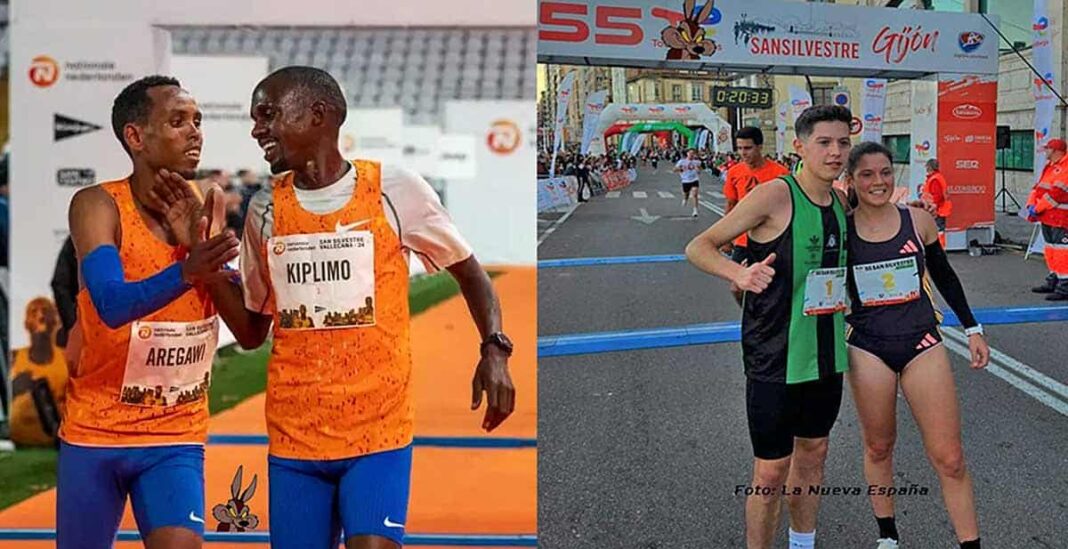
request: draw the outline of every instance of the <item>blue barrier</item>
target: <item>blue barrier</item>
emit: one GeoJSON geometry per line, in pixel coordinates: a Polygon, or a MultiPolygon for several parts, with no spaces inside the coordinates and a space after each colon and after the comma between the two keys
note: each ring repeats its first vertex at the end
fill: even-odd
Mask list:
{"type": "MultiPolygon", "coordinates": [[[[416,436],[413,442],[414,447],[458,448],[479,449],[500,449],[537,448],[537,438],[501,437],[422,437],[416,436]]],[[[266,445],[268,441],[267,435],[253,434],[209,434],[207,443],[221,445],[266,445]]]]}
{"type": "Polygon", "coordinates": [[[680,254],[670,255],[619,256],[609,257],[569,258],[540,260],[537,265],[539,269],[573,267],[608,265],[653,263],[678,262],[685,261],[685,256],[680,254]]]}
{"type": "MultiPolygon", "coordinates": [[[[404,545],[417,546],[472,546],[495,547],[537,547],[537,535],[493,535],[433,534],[407,534],[404,540],[404,545]]],[[[256,543],[260,544],[269,542],[269,531],[261,532],[231,533],[204,532],[204,542],[249,543],[256,543]]],[[[0,541],[51,541],[56,539],[56,531],[52,529],[0,529],[0,541]]],[[[132,530],[123,530],[118,533],[117,541],[137,541],[141,539],[139,532],[132,530]]]]}
{"type": "MultiPolygon", "coordinates": [[[[740,322],[722,322],[669,328],[545,336],[538,339],[538,358],[566,356],[670,347],[736,342],[740,341],[740,322]]],[[[1028,323],[1068,321],[1068,306],[1042,306],[1038,307],[1004,307],[984,308],[972,310],[977,320],[984,325],[1006,325],[1028,323]]],[[[960,322],[952,312],[946,312],[943,326],[959,326],[960,322]]]]}

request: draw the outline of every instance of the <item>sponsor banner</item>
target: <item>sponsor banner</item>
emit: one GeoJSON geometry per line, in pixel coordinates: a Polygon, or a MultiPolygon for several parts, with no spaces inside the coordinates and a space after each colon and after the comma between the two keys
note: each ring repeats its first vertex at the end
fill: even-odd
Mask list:
{"type": "MultiPolygon", "coordinates": [[[[583,134],[581,144],[581,154],[585,155],[590,153],[591,144],[597,137],[596,130],[598,120],[605,106],[607,95],[607,90],[600,90],[589,95],[586,100],[583,127],[583,134]]],[[[601,138],[600,149],[604,150],[603,135],[601,138]]]]}
{"type": "Polygon", "coordinates": [[[629,151],[631,155],[638,155],[643,146],[647,136],[648,135],[643,133],[641,134],[636,134],[630,145],[630,149],[629,151]]]}
{"type": "Polygon", "coordinates": [[[788,118],[790,110],[790,104],[787,102],[782,102],[777,106],[776,117],[776,154],[782,156],[785,151],[787,139],[787,130],[788,118]]]}
{"type": "Polygon", "coordinates": [[[404,126],[403,131],[404,142],[402,152],[404,166],[417,172],[426,177],[436,177],[438,140],[442,133],[438,126],[404,126]]]}
{"type": "Polygon", "coordinates": [[[789,97],[791,112],[791,122],[795,122],[802,112],[813,105],[812,97],[808,90],[795,85],[789,85],[789,97]]]}
{"type": "Polygon", "coordinates": [[[563,141],[563,132],[564,126],[567,116],[567,111],[573,91],[573,84],[575,76],[575,71],[571,71],[565,75],[559,86],[558,91],[555,115],[553,154],[551,161],[550,172],[550,177],[555,176],[555,170],[557,155],[563,141]]]}
{"type": "Polygon", "coordinates": [[[712,65],[763,70],[780,65],[795,73],[797,68],[810,68],[845,75],[870,75],[874,70],[913,76],[931,72],[996,74],[998,66],[997,37],[979,14],[906,10],[857,6],[764,0],[719,0],[695,6],[686,14],[683,0],[539,0],[537,53],[541,62],[649,66],[653,62],[678,67],[712,65]]]}
{"type": "Polygon", "coordinates": [[[611,135],[610,128],[618,122],[633,121],[675,121],[687,126],[703,126],[715,134],[715,152],[728,152],[733,150],[730,127],[728,123],[712,110],[708,105],[700,103],[676,103],[654,104],[630,103],[612,103],[605,106],[599,119],[595,133],[599,135],[611,135]]]}
{"type": "Polygon", "coordinates": [[[578,203],[577,192],[578,186],[577,179],[573,176],[567,176],[538,180],[537,207],[539,212],[573,205],[578,203]]]}
{"type": "Polygon", "coordinates": [[[887,92],[887,80],[870,78],[863,81],[861,96],[861,120],[862,126],[861,141],[881,142],[887,92]]]}
{"type": "Polygon", "coordinates": [[[83,26],[21,21],[11,26],[10,84],[11,104],[20,106],[10,111],[10,147],[17,159],[11,163],[10,186],[11,202],[18,205],[11,210],[10,262],[17,267],[10,271],[9,334],[12,349],[26,346],[28,337],[24,325],[26,305],[36,297],[52,298],[51,280],[60,249],[68,234],[68,208],[72,195],[81,188],[107,180],[125,178],[131,171],[130,161],[111,129],[110,114],[114,99],[125,86],[144,75],[170,73],[170,45],[168,33],[145,26],[108,24],[83,26]]]}
{"type": "Polygon", "coordinates": [[[939,150],[938,135],[938,86],[937,82],[929,80],[916,80],[910,82],[911,90],[910,104],[912,108],[910,166],[908,183],[908,195],[910,199],[916,199],[921,195],[919,191],[926,179],[926,170],[925,165],[928,160],[936,158],[939,150]]]}
{"type": "Polygon", "coordinates": [[[269,61],[268,57],[204,56],[175,56],[171,59],[171,72],[195,98],[202,113],[202,128],[205,139],[199,167],[206,169],[220,169],[235,172],[240,169],[249,169],[255,172],[267,173],[270,169],[263,158],[264,152],[250,136],[252,128],[250,109],[252,90],[268,73],[269,61]]]}
{"type": "Polygon", "coordinates": [[[947,180],[947,193],[953,204],[953,210],[947,221],[947,230],[961,230],[978,225],[992,225],[995,220],[994,208],[997,100],[997,85],[995,79],[972,76],[953,81],[938,82],[938,157],[941,171],[947,180]]]}
{"type": "Polygon", "coordinates": [[[444,104],[444,130],[447,135],[469,135],[474,139],[476,172],[472,178],[446,178],[444,193],[445,205],[459,230],[472,246],[478,259],[486,264],[534,265],[536,261],[537,237],[536,224],[532,222],[536,215],[536,108],[532,101],[449,101],[444,104]]]}
{"type": "Polygon", "coordinates": [[[432,175],[439,178],[454,179],[462,180],[475,178],[478,174],[477,167],[476,153],[477,140],[475,136],[469,135],[454,135],[444,134],[439,136],[435,148],[434,171],[432,175]]]}
{"type": "Polygon", "coordinates": [[[1034,122],[1035,135],[1034,156],[1035,174],[1041,174],[1045,166],[1046,159],[1043,149],[1047,141],[1054,137],[1052,131],[1057,100],[1051,89],[1058,89],[1058,77],[1053,57],[1051,21],[1049,15],[1048,0],[1034,0],[1034,10],[1032,26],[1033,34],[1033,63],[1035,69],[1041,77],[1032,75],[1032,93],[1036,103],[1034,122]]]}
{"type": "Polygon", "coordinates": [[[345,158],[356,158],[372,160],[399,166],[403,161],[403,135],[404,129],[402,108],[387,108],[385,109],[348,109],[345,121],[339,131],[339,148],[345,158]]]}
{"type": "Polygon", "coordinates": [[[609,191],[618,190],[629,186],[633,180],[627,170],[607,170],[602,173],[601,178],[605,188],[609,191]]]}

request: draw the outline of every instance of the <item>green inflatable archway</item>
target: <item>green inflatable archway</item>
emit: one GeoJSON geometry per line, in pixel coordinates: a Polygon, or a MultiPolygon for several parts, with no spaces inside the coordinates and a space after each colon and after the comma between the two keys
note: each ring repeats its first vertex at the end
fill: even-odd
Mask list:
{"type": "Polygon", "coordinates": [[[678,132],[686,138],[690,147],[696,147],[696,132],[681,123],[668,121],[662,122],[647,122],[634,124],[624,132],[623,136],[619,142],[619,152],[623,152],[623,144],[628,141],[627,136],[631,134],[669,130],[678,132]]]}

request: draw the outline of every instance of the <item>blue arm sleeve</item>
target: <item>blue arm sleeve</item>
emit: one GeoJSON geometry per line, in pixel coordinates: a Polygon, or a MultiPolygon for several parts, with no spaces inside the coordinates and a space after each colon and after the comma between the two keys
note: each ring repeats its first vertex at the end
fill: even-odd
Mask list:
{"type": "Polygon", "coordinates": [[[82,260],[81,273],[92,301],[100,317],[107,326],[114,329],[159,310],[180,296],[191,287],[182,280],[181,264],[177,262],[153,276],[138,282],[126,282],[118,250],[115,246],[105,245],[95,249],[82,260]]]}

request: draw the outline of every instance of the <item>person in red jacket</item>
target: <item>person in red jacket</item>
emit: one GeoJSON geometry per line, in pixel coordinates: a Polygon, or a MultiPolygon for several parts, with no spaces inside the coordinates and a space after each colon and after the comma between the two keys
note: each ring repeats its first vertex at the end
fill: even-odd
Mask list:
{"type": "Polygon", "coordinates": [[[926,162],[927,177],[922,190],[922,198],[926,201],[933,204],[936,209],[934,215],[938,231],[939,240],[942,246],[945,247],[945,235],[946,221],[952,210],[952,203],[948,197],[948,186],[945,178],[939,170],[939,161],[933,158],[926,162]]]}
{"type": "Polygon", "coordinates": [[[1046,243],[1044,254],[1050,272],[1044,284],[1032,289],[1032,292],[1049,294],[1046,299],[1052,301],[1068,300],[1068,153],[1068,144],[1062,139],[1051,139],[1046,146],[1047,163],[1037,183],[1031,193],[1026,206],[1029,221],[1041,223],[1043,236],[1046,243]]]}

